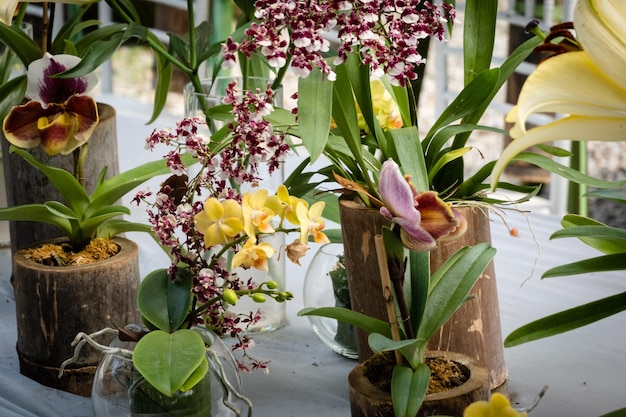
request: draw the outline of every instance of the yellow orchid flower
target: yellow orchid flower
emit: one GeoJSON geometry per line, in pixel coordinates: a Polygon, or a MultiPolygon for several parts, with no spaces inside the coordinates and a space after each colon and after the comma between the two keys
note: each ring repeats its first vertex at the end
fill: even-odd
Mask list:
{"type": "Polygon", "coordinates": [[[626,2],[605,0],[580,0],[575,10],[574,23],[578,40],[582,46],[582,51],[564,53],[548,59],[539,65],[526,81],[520,93],[517,104],[507,115],[507,121],[515,123],[510,133],[514,140],[503,152],[492,170],[491,188],[495,188],[506,165],[518,154],[529,147],[545,142],[563,140],[621,141],[626,140],[626,79],[622,76],[626,66],[626,2]],[[546,112],[562,113],[568,115],[546,125],[527,130],[525,126],[531,114],[546,112]]]}
{"type": "Polygon", "coordinates": [[[493,393],[489,402],[485,401],[478,401],[471,404],[464,410],[463,417],[527,417],[527,412],[517,412],[510,404],[509,400],[501,393],[493,393]]]}
{"type": "Polygon", "coordinates": [[[271,208],[275,213],[280,214],[281,219],[285,219],[293,225],[300,225],[296,210],[297,204],[304,204],[307,209],[308,207],[308,202],[300,198],[289,195],[287,188],[283,185],[278,187],[276,195],[268,198],[267,206],[271,208]]]}
{"type": "Polygon", "coordinates": [[[268,193],[268,189],[259,189],[252,193],[248,192],[245,193],[242,198],[242,210],[244,222],[244,228],[248,236],[253,237],[256,235],[255,230],[258,230],[263,233],[273,233],[274,229],[270,223],[275,215],[274,211],[267,207],[268,193]]]}
{"type": "MultiPolygon", "coordinates": [[[[370,85],[373,109],[377,119],[380,125],[383,130],[394,129],[402,128],[403,124],[399,109],[397,104],[383,83],[380,79],[370,81],[370,85]]],[[[362,130],[366,130],[367,126],[360,109],[357,109],[358,125],[362,130]]]]}
{"type": "Polygon", "coordinates": [[[296,205],[296,212],[301,231],[300,241],[305,245],[308,241],[308,236],[312,234],[314,242],[319,243],[329,243],[330,241],[326,235],[322,231],[325,226],[325,222],[322,216],[322,214],[325,204],[324,202],[315,202],[308,210],[304,203],[301,202],[296,205]]]}
{"type": "Polygon", "coordinates": [[[194,222],[196,227],[204,236],[205,247],[209,247],[229,242],[235,237],[244,231],[242,209],[240,205],[236,200],[230,199],[222,201],[212,197],[207,199],[204,203],[204,210],[194,216],[194,222]]]}
{"type": "Polygon", "coordinates": [[[266,272],[269,270],[268,259],[272,257],[276,252],[272,245],[266,242],[262,242],[257,245],[253,239],[248,239],[242,249],[234,255],[231,266],[233,269],[241,266],[245,268],[253,267],[254,268],[266,272]]]}

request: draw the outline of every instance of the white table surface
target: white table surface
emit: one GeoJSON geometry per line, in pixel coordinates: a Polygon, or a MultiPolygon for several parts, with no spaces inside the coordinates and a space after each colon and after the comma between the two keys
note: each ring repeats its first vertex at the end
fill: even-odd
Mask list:
{"type": "MultiPolygon", "coordinates": [[[[532,414],[533,417],[593,417],[626,406],[626,361],[624,354],[626,343],[626,315],[622,313],[576,331],[504,350],[509,373],[509,389],[515,402],[524,405],[530,402],[545,384],[549,386],[546,396],[532,414]]],[[[507,226],[518,228],[519,236],[513,238],[499,216],[492,216],[492,243],[498,250],[495,261],[500,303],[503,335],[530,321],[561,310],[624,291],[626,272],[616,272],[539,280],[541,274],[551,267],[595,255],[591,249],[573,239],[549,240],[549,235],[559,228],[559,218],[539,213],[523,214],[508,210],[505,215],[507,226]]],[[[306,319],[295,316],[302,305],[302,285],[307,263],[313,256],[314,247],[301,267],[289,267],[287,281],[288,289],[295,294],[295,299],[287,304],[288,324],[280,330],[255,336],[254,356],[271,361],[269,375],[259,372],[243,375],[244,392],[254,403],[254,417],[345,417],[350,415],[348,395],[347,374],[356,363],[332,352],[315,336],[306,319]]],[[[9,281],[11,272],[10,251],[3,248],[0,252],[0,417],[74,417],[93,416],[90,400],[42,386],[20,374],[15,346],[16,338],[13,291],[9,281]]],[[[101,101],[112,103],[118,111],[118,140],[120,147],[120,169],[125,170],[138,163],[160,157],[145,150],[142,142],[155,126],[146,126],[151,107],[115,97],[102,97],[101,101]]],[[[139,234],[130,234],[140,244],[141,275],[168,263],[151,240],[139,234]]],[[[155,127],[173,126],[175,118],[163,115],[155,127]]],[[[133,217],[143,218],[142,210],[133,211],[133,217]]]]}

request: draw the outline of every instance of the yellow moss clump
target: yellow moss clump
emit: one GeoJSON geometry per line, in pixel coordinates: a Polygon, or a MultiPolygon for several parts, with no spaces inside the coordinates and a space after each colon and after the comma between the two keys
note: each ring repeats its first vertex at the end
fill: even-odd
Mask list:
{"type": "Polygon", "coordinates": [[[27,249],[22,251],[25,257],[41,264],[52,266],[67,266],[84,265],[101,261],[110,258],[119,252],[119,247],[116,243],[109,239],[99,238],[94,238],[82,251],[74,252],[69,244],[65,243],[56,244],[48,243],[35,248],[27,249]]]}

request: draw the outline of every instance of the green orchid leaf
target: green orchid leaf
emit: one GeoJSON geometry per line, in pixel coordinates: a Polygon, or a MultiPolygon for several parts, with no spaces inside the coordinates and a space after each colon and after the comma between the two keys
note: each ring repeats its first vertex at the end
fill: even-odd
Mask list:
{"type": "Polygon", "coordinates": [[[302,141],[305,148],[308,152],[312,162],[316,161],[322,153],[326,144],[328,137],[331,118],[333,98],[333,83],[329,80],[323,80],[324,76],[319,70],[314,70],[307,78],[298,78],[298,103],[299,125],[302,141]]]}
{"type": "Polygon", "coordinates": [[[162,112],[166,104],[170,85],[173,75],[174,69],[172,63],[159,54],[156,54],[156,83],[154,97],[154,102],[153,111],[148,124],[154,123],[162,112]]]}
{"type": "Polygon", "coordinates": [[[430,282],[430,256],[428,252],[423,252],[409,251],[409,261],[410,285],[404,285],[405,296],[405,300],[410,300],[410,318],[413,329],[418,329],[420,325],[427,301],[430,282]]]}
{"type": "Polygon", "coordinates": [[[557,231],[551,235],[550,239],[574,237],[599,250],[605,254],[620,253],[626,254],[626,230],[621,228],[612,227],[604,225],[589,225],[585,226],[573,226],[557,231]]]}
{"type": "Polygon", "coordinates": [[[72,13],[66,18],[65,22],[58,31],[53,41],[49,52],[54,55],[56,54],[63,53],[66,41],[73,39],[76,34],[85,29],[91,26],[97,26],[97,21],[93,20],[83,21],[83,17],[85,13],[89,8],[89,5],[74,8],[72,13]]]}
{"type": "Polygon", "coordinates": [[[621,408],[623,409],[616,410],[606,414],[604,414],[601,416],[599,417],[626,417],[626,408],[621,408]]]}
{"type": "Polygon", "coordinates": [[[626,205],[626,191],[620,190],[596,190],[590,192],[586,194],[587,197],[591,197],[608,199],[626,205]]]}
{"type": "Polygon", "coordinates": [[[558,147],[550,145],[544,144],[539,144],[535,146],[535,147],[544,152],[550,155],[558,157],[570,157],[572,156],[572,152],[568,150],[558,147]]]}
{"type": "Polygon", "coordinates": [[[597,321],[626,310],[626,292],[625,292],[601,299],[576,307],[536,320],[517,329],[507,336],[504,342],[504,347],[511,347],[532,341],[552,336],[576,329],[590,324],[597,321]]]}
{"type": "Polygon", "coordinates": [[[444,147],[447,141],[459,134],[478,130],[504,134],[508,134],[505,130],[482,125],[462,123],[463,124],[456,124],[444,127],[436,132],[432,137],[425,156],[427,167],[432,166],[438,158],[440,158],[446,151],[444,147]]]}
{"type": "Polygon", "coordinates": [[[606,181],[594,178],[584,174],[579,171],[559,163],[545,156],[530,152],[524,152],[519,154],[513,159],[530,163],[546,170],[558,174],[564,178],[579,184],[584,184],[591,187],[612,189],[626,186],[626,180],[618,181],[606,181]]]}
{"type": "Polygon", "coordinates": [[[141,22],[141,17],[134,5],[132,0],[107,0],[107,2],[113,9],[119,13],[126,16],[131,20],[137,22],[141,22]]]}
{"type": "Polygon", "coordinates": [[[8,26],[4,24],[0,24],[0,41],[13,52],[26,67],[32,62],[38,59],[42,58],[42,52],[39,46],[20,28],[16,26],[8,26]]]}
{"type": "Polygon", "coordinates": [[[335,319],[358,327],[369,334],[375,333],[379,333],[386,336],[391,337],[390,329],[388,323],[382,320],[374,318],[358,312],[349,309],[338,307],[322,307],[318,308],[306,308],[302,309],[298,312],[298,316],[317,316],[335,319]]]}
{"type": "Polygon", "coordinates": [[[56,216],[70,220],[79,220],[76,213],[74,212],[68,207],[64,204],[54,201],[51,201],[43,203],[48,209],[53,216],[56,216]]]}
{"type": "Polygon", "coordinates": [[[138,372],[145,378],[147,382],[163,394],[170,397],[183,388],[190,389],[191,382],[197,382],[202,378],[198,378],[199,369],[206,369],[202,362],[206,362],[205,347],[201,337],[191,329],[182,329],[170,334],[160,330],[151,331],[141,338],[135,347],[133,354],[133,363],[138,372]]]}
{"type": "Polygon", "coordinates": [[[542,275],[542,278],[548,278],[581,274],[595,272],[600,272],[626,270],[626,257],[623,252],[588,259],[576,262],[555,267],[548,270],[542,275]]]}
{"type": "MultiPolygon", "coordinates": [[[[113,204],[129,192],[146,181],[154,177],[171,173],[166,160],[161,159],[154,161],[148,162],[119,174],[109,179],[98,185],[91,196],[91,200],[88,212],[91,213],[95,212],[103,207],[113,204]]],[[[193,164],[198,161],[188,153],[181,154],[182,162],[188,166],[193,164]]]]}
{"type": "Polygon", "coordinates": [[[60,193],[68,203],[68,205],[72,211],[78,214],[83,213],[84,209],[89,203],[89,197],[84,189],[72,174],[65,170],[48,165],[41,162],[34,158],[29,152],[11,145],[9,148],[9,152],[17,154],[25,160],[31,165],[39,170],[49,179],[52,184],[60,193]]]}
{"type": "Polygon", "coordinates": [[[405,366],[396,365],[394,368],[391,381],[391,392],[395,417],[414,417],[418,412],[422,404],[427,391],[430,377],[430,369],[425,363],[420,363],[415,369],[405,366]]]}
{"type": "Polygon", "coordinates": [[[6,207],[0,208],[0,221],[24,221],[43,222],[54,225],[67,234],[71,233],[72,228],[69,220],[65,217],[52,214],[49,208],[46,204],[29,204],[16,207],[6,207]]]}
{"type": "Polygon", "coordinates": [[[419,133],[417,127],[413,126],[408,128],[394,129],[389,131],[395,147],[400,165],[405,174],[411,175],[411,179],[418,191],[425,191],[429,189],[428,176],[424,156],[419,138],[419,133]]]}
{"type": "Polygon", "coordinates": [[[111,206],[105,207],[91,214],[80,222],[80,228],[85,238],[95,237],[98,233],[100,226],[109,220],[119,216],[131,214],[130,209],[124,206],[114,205],[116,206],[111,206]]]}
{"type": "Polygon", "coordinates": [[[465,147],[456,149],[445,152],[436,162],[430,170],[428,176],[429,178],[429,182],[432,182],[435,177],[444,166],[453,161],[463,157],[466,153],[472,150],[472,147],[465,147]]]}
{"type": "Polygon", "coordinates": [[[464,63],[464,84],[467,85],[479,74],[490,67],[493,53],[498,7],[498,0],[466,0],[464,23],[463,43],[464,63]]]}
{"type": "Polygon", "coordinates": [[[170,333],[176,330],[183,324],[187,317],[192,300],[191,288],[193,279],[190,274],[183,269],[179,269],[176,279],[172,280],[167,269],[157,269],[146,276],[139,286],[137,300],[139,309],[143,317],[155,326],[170,333]]]}
{"type": "Polygon", "coordinates": [[[150,225],[128,221],[123,219],[114,219],[101,224],[96,233],[96,237],[105,238],[112,238],[123,233],[132,232],[142,232],[150,234],[154,239],[152,228],[150,225]]]}
{"type": "Polygon", "coordinates": [[[209,369],[209,365],[206,356],[201,363],[194,371],[187,380],[179,389],[180,391],[185,392],[189,391],[205,378],[209,369]]]}
{"type": "Polygon", "coordinates": [[[420,326],[416,331],[417,338],[427,340],[452,316],[465,300],[473,286],[495,255],[496,250],[487,243],[479,243],[479,244],[462,248],[454,254],[431,276],[431,288],[420,326]]]}
{"type": "MultiPolygon", "coordinates": [[[[603,238],[598,239],[599,236],[594,236],[593,232],[587,236],[570,236],[579,238],[581,241],[606,255],[616,253],[626,252],[626,247],[622,239],[603,238]]],[[[570,230],[575,229],[580,226],[592,226],[606,228],[606,225],[596,220],[581,215],[569,214],[564,216],[561,222],[563,227],[570,230]]],[[[623,229],[619,229],[618,230],[623,231],[623,229]]]]}
{"type": "MultiPolygon", "coordinates": [[[[462,90],[448,107],[444,111],[433,125],[424,139],[423,148],[430,153],[438,154],[442,149],[434,149],[430,146],[434,135],[441,129],[451,124],[456,121],[475,114],[476,109],[481,107],[490,101],[493,91],[496,87],[500,78],[500,70],[496,68],[490,70],[484,71],[475,78],[462,90]]],[[[466,123],[472,124],[476,122],[467,120],[466,123]]]]}
{"type": "Polygon", "coordinates": [[[408,361],[411,367],[416,368],[418,364],[423,362],[423,352],[428,341],[423,339],[409,339],[395,340],[378,333],[371,333],[368,337],[368,343],[371,349],[376,353],[399,350],[404,358],[408,361]]]}
{"type": "Polygon", "coordinates": [[[22,75],[8,81],[1,86],[0,87],[0,97],[4,97],[0,102],[0,119],[4,120],[13,107],[20,104],[24,97],[27,86],[27,79],[26,75],[22,75]]]}

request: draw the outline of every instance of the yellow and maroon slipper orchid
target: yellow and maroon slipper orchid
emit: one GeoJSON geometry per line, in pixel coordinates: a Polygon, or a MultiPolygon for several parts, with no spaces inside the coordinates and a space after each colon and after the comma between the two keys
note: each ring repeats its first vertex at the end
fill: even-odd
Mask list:
{"type": "Polygon", "coordinates": [[[619,141],[626,140],[626,80],[623,75],[626,68],[626,2],[605,0],[580,0],[575,8],[574,23],[577,38],[582,46],[582,51],[568,52],[552,57],[541,63],[527,79],[520,93],[517,104],[507,115],[507,121],[515,123],[509,134],[515,139],[503,152],[492,171],[491,187],[495,188],[499,178],[507,164],[519,153],[532,146],[546,142],[562,140],[619,141]],[[533,113],[561,113],[567,116],[547,124],[527,130],[526,122],[533,113]]]}
{"type": "Polygon", "coordinates": [[[432,191],[418,193],[407,178],[403,176],[398,166],[393,160],[389,159],[382,166],[379,179],[379,189],[384,205],[380,210],[383,215],[399,225],[401,229],[400,234],[403,244],[408,248],[415,251],[428,251],[435,248],[438,240],[448,239],[462,235],[466,228],[464,218],[447,203],[438,197],[437,193],[432,191]]]}
{"type": "Polygon", "coordinates": [[[32,62],[28,69],[28,84],[26,95],[32,100],[25,104],[14,107],[3,122],[3,131],[8,141],[17,147],[29,149],[40,145],[48,155],[68,154],[88,141],[99,120],[96,101],[91,97],[86,95],[97,83],[97,78],[94,73],[83,77],[67,78],[52,78],[52,76],[71,68],[80,62],[80,58],[72,55],[54,55],[46,54],[43,58],[32,62]]]}

